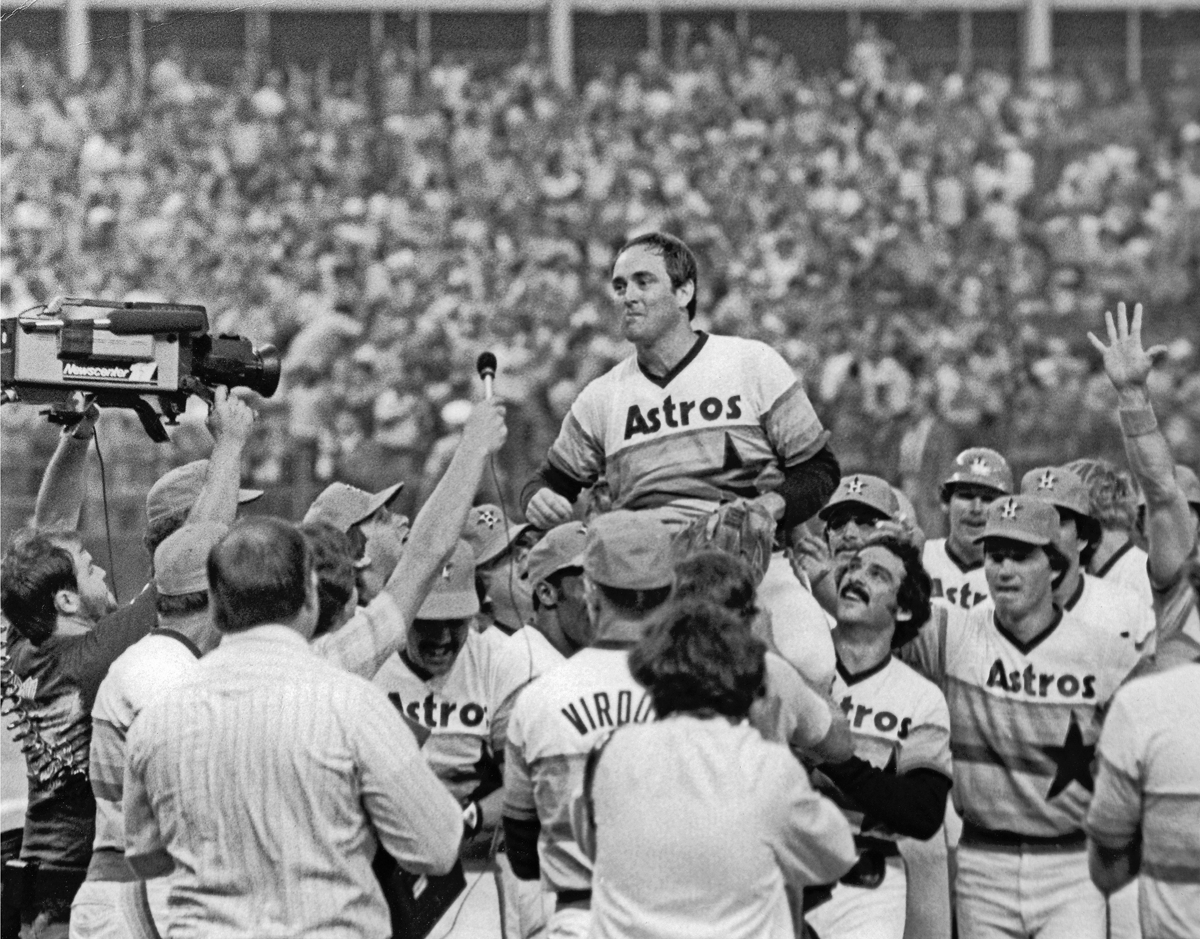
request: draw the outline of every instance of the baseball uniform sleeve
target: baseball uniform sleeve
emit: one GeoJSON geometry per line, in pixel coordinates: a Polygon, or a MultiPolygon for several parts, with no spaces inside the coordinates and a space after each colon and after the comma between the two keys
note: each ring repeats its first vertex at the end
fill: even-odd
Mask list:
{"type": "Polygon", "coordinates": [[[796,888],[833,882],[850,868],[858,858],[849,825],[841,811],[830,801],[813,790],[803,769],[783,750],[771,753],[761,768],[761,790],[768,799],[768,831],[774,832],[773,850],[787,882],[796,888]]]}
{"type": "Polygon", "coordinates": [[[947,703],[941,691],[930,683],[924,684],[919,707],[914,710],[914,721],[902,743],[897,762],[897,772],[904,773],[919,769],[929,769],[940,773],[949,778],[953,778],[950,744],[950,718],[947,703]]]}
{"type": "Polygon", "coordinates": [[[766,691],[764,697],[756,701],[751,711],[750,722],[767,739],[783,743],[800,750],[810,750],[822,742],[829,730],[833,717],[828,705],[800,676],[796,670],[778,655],[768,652],[765,657],[766,669],[766,691]]]}
{"type": "Polygon", "coordinates": [[[1121,694],[1114,699],[1106,719],[1098,745],[1098,763],[1094,792],[1087,814],[1085,827],[1091,837],[1101,845],[1112,848],[1121,848],[1131,841],[1139,829],[1142,809],[1141,765],[1136,724],[1121,694]]]}
{"type": "Polygon", "coordinates": [[[792,467],[811,458],[828,443],[829,434],[823,427],[802,385],[789,365],[779,354],[766,345],[760,345],[758,356],[748,357],[754,373],[745,377],[756,386],[756,394],[762,406],[762,423],[768,439],[783,466],[792,467]]]}
{"type": "Polygon", "coordinates": [[[935,604],[932,609],[930,619],[920,629],[917,636],[898,650],[900,659],[935,684],[941,687],[944,681],[946,672],[946,649],[949,615],[947,609],[935,604]]]}
{"type": "Polygon", "coordinates": [[[605,457],[603,441],[604,425],[603,409],[599,406],[604,393],[596,381],[586,387],[577,398],[563,422],[558,436],[548,452],[547,460],[551,467],[584,485],[590,485],[604,473],[605,457]]]}
{"type": "Polygon", "coordinates": [[[411,732],[384,696],[373,688],[365,688],[353,697],[352,706],[343,723],[351,734],[353,751],[358,762],[362,804],[376,831],[383,846],[402,868],[419,873],[443,874],[449,871],[456,861],[463,832],[462,811],[454,798],[436,777],[422,756],[411,732]]]}
{"type": "Polygon", "coordinates": [[[158,736],[158,731],[152,721],[134,720],[126,738],[127,758],[123,780],[122,805],[125,829],[125,856],[130,865],[140,877],[148,879],[168,873],[173,869],[173,862],[167,852],[167,844],[158,823],[146,784],[146,759],[158,736]]]}
{"type": "Polygon", "coordinates": [[[310,647],[317,655],[348,671],[368,679],[373,678],[383,665],[404,643],[408,627],[395,601],[387,592],[383,592],[364,607],[357,608],[352,618],[336,631],[319,637],[310,643],[310,647]]]}

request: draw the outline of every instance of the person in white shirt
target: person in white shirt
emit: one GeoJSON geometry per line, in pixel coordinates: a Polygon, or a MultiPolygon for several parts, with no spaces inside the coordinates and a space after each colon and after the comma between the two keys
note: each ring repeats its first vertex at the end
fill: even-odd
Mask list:
{"type": "Polygon", "coordinates": [[[737,615],[704,599],[691,598],[673,603],[630,654],[630,671],[650,694],[658,720],[621,726],[589,759],[582,792],[572,811],[573,831],[583,851],[594,860],[592,939],[791,939],[797,932],[787,893],[834,880],[852,867],[856,857],[849,826],[833,804],[813,790],[803,769],[786,747],[766,741],[745,720],[765,680],[764,644],[739,625],[737,615]]]}

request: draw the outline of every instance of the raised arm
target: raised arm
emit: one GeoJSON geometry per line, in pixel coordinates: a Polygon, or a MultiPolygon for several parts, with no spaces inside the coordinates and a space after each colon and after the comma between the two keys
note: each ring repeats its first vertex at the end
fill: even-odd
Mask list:
{"type": "Polygon", "coordinates": [[[219,385],[207,424],[215,442],[210,458],[204,484],[187,518],[189,524],[201,521],[210,521],[232,526],[237,511],[243,451],[255,418],[255,413],[245,402],[230,394],[228,388],[219,385]]]}
{"type": "Polygon", "coordinates": [[[462,438],[448,468],[435,489],[417,515],[402,557],[385,586],[387,592],[398,605],[405,623],[411,623],[429,590],[435,576],[452,552],[466,523],[467,516],[482,479],[489,457],[502,447],[507,436],[504,403],[494,398],[478,402],[465,425],[462,438]]]}
{"type": "Polygon", "coordinates": [[[79,527],[83,504],[86,494],[86,474],[88,453],[100,412],[96,405],[90,405],[81,420],[62,430],[57,447],[43,476],[36,500],[33,526],[40,530],[55,531],[76,531],[79,527]]]}
{"type": "Polygon", "coordinates": [[[1154,358],[1166,350],[1162,345],[1144,350],[1141,335],[1143,307],[1135,304],[1132,323],[1127,320],[1125,304],[1120,303],[1116,323],[1110,311],[1106,313],[1108,346],[1090,332],[1089,339],[1103,356],[1105,371],[1117,392],[1120,421],[1129,465],[1146,498],[1146,533],[1149,545],[1149,567],[1152,584],[1160,588],[1171,587],[1180,575],[1196,541],[1196,523],[1176,478],[1174,462],[1169,446],[1157,423],[1147,385],[1154,358]]]}

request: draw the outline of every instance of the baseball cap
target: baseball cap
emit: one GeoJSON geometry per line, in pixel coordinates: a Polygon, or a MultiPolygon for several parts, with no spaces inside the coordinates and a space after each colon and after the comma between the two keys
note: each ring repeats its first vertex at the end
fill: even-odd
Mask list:
{"type": "Polygon", "coordinates": [[[1058,508],[1064,509],[1085,517],[1091,518],[1091,503],[1089,489],[1078,475],[1066,469],[1046,466],[1033,469],[1027,472],[1022,479],[1020,494],[1042,499],[1058,508]]]}
{"type": "Polygon", "coordinates": [[[583,553],[586,545],[588,528],[580,522],[572,521],[557,526],[549,531],[529,552],[522,565],[522,574],[532,587],[545,580],[558,571],[583,567],[583,553]]]}
{"type": "MultiPolygon", "coordinates": [[[[147,495],[146,504],[147,522],[152,526],[158,522],[191,508],[203,487],[210,460],[203,459],[188,463],[167,472],[154,483],[147,495]]],[[[243,504],[256,500],[264,494],[260,489],[239,489],[238,503],[243,504]]]]}
{"type": "Polygon", "coordinates": [[[583,556],[583,570],[592,581],[603,586],[632,590],[650,590],[670,586],[674,579],[670,536],[667,527],[654,517],[625,510],[618,510],[595,517],[589,524],[583,556]]]}
{"type": "Polygon", "coordinates": [[[1027,495],[1020,495],[996,500],[988,506],[984,531],[973,540],[977,542],[990,538],[1003,538],[1039,546],[1054,545],[1059,531],[1059,521],[1057,512],[1053,505],[1043,499],[1027,495]]]}
{"type": "Polygon", "coordinates": [[[889,518],[896,518],[899,513],[899,504],[891,487],[886,481],[876,476],[864,474],[856,474],[842,479],[830,501],[818,513],[819,518],[825,521],[837,506],[847,504],[860,504],[880,512],[889,518]]]}
{"type": "MultiPolygon", "coordinates": [[[[1182,464],[1175,464],[1175,475],[1176,481],[1182,491],[1186,502],[1196,506],[1200,508],[1200,479],[1194,471],[1182,464]]],[[[1147,501],[1143,490],[1139,489],[1138,494],[1138,507],[1143,508],[1147,501]]]]}
{"type": "Polygon", "coordinates": [[[397,483],[373,494],[345,483],[335,482],[326,487],[311,504],[303,519],[304,524],[317,521],[324,521],[345,532],[391,502],[403,487],[403,483],[397,483]]]}
{"type": "Polygon", "coordinates": [[[504,523],[504,514],[499,506],[491,504],[485,504],[471,508],[462,535],[474,552],[476,565],[481,566],[493,560],[505,551],[521,533],[532,526],[528,523],[512,524],[506,527],[504,523]]]}
{"type": "Polygon", "coordinates": [[[948,501],[953,485],[970,484],[990,488],[1002,494],[1010,494],[1013,490],[1013,475],[1008,463],[1002,455],[990,448],[976,447],[964,450],[956,457],[950,473],[944,480],[941,487],[941,496],[944,501],[948,501]]]}
{"type": "Polygon", "coordinates": [[[450,558],[442,567],[429,592],[416,615],[416,619],[463,619],[473,616],[481,610],[475,583],[475,557],[469,545],[460,538],[450,558]]]}
{"type": "Polygon", "coordinates": [[[173,533],[161,542],[154,554],[154,582],[158,594],[164,596],[179,596],[208,590],[207,562],[211,549],[227,534],[228,526],[214,522],[200,522],[186,525],[173,533]]]}

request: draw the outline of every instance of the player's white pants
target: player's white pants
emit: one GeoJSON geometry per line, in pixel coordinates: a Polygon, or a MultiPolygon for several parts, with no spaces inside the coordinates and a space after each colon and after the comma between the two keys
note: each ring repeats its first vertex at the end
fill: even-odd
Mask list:
{"type": "Polygon", "coordinates": [[[592,920],[592,915],[590,909],[583,909],[576,907],[566,907],[556,911],[551,915],[546,934],[548,939],[588,939],[590,932],[592,920]]]}
{"type": "Polygon", "coordinates": [[[158,939],[167,935],[167,902],[170,886],[169,878],[159,878],[149,881],[124,882],[88,880],[81,886],[72,903],[69,930],[70,939],[158,939]]]}
{"type": "Polygon", "coordinates": [[[907,897],[904,933],[906,939],[952,939],[949,860],[945,832],[940,830],[931,838],[925,841],[909,838],[898,839],[898,847],[904,860],[907,879],[907,897]]]}
{"type": "Polygon", "coordinates": [[[832,898],[807,914],[807,922],[821,939],[902,939],[905,930],[907,886],[904,863],[900,857],[887,858],[884,880],[877,888],[871,889],[838,884],[833,888],[832,898]]]}
{"type": "Polygon", "coordinates": [[[1086,850],[1057,850],[1018,848],[982,848],[960,843],[957,852],[957,918],[960,939],[1106,939],[1107,915],[1104,897],[1090,881],[1086,850]]]}
{"type": "Polygon", "coordinates": [[[495,877],[500,904],[504,939],[541,939],[545,937],[549,914],[553,910],[555,897],[543,888],[540,880],[522,880],[517,878],[505,853],[497,853],[495,877]]]}
{"type": "Polygon", "coordinates": [[[1135,879],[1108,897],[1109,931],[1109,939],[1143,939],[1140,920],[1138,880],[1135,879]]]}

